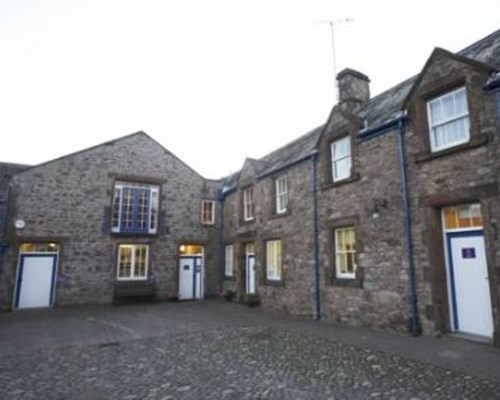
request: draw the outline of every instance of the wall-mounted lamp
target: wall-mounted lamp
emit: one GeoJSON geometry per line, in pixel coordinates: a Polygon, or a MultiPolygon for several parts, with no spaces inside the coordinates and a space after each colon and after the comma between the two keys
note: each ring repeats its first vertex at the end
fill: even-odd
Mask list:
{"type": "Polygon", "coordinates": [[[20,230],[24,228],[25,226],[26,225],[24,220],[20,219],[16,219],[14,223],[15,227],[15,228],[20,230]]]}
{"type": "Polygon", "coordinates": [[[374,199],[372,208],[371,213],[372,218],[376,219],[380,217],[382,210],[383,209],[387,209],[388,205],[388,203],[386,199],[374,199]]]}
{"type": "Polygon", "coordinates": [[[179,247],[179,251],[181,254],[185,253],[186,249],[186,246],[184,245],[180,245],[179,247]]]}

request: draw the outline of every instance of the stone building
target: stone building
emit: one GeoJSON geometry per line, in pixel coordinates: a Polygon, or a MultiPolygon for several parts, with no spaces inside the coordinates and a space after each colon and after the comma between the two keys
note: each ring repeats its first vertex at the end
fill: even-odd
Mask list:
{"type": "Polygon", "coordinates": [[[10,188],[12,206],[8,222],[6,262],[1,283],[1,309],[73,304],[108,303],[118,297],[149,294],[159,299],[177,295],[182,298],[200,298],[217,290],[216,214],[218,182],[206,180],[143,132],[140,132],[24,170],[13,177],[10,188]],[[181,273],[183,286],[178,288],[181,273]]]}
{"type": "Polygon", "coordinates": [[[325,124],[260,159],[246,159],[240,171],[217,182],[204,179],[142,132],[19,172],[12,179],[5,257],[0,289],[2,308],[29,306],[37,285],[29,286],[22,277],[40,265],[47,266],[47,305],[107,302],[122,295],[152,293],[160,300],[176,294],[181,298],[197,298],[232,291],[240,301],[258,296],[263,306],[291,313],[420,334],[452,333],[487,339],[500,346],[500,245],[497,232],[500,219],[499,171],[500,165],[500,30],[456,53],[436,48],[420,73],[371,99],[368,76],[349,68],[338,74],[339,102],[333,108],[325,124]]]}
{"type": "Polygon", "coordinates": [[[469,336],[486,337],[500,345],[500,250],[497,232],[499,213],[499,107],[500,30],[455,54],[438,48],[433,52],[421,73],[370,99],[369,78],[360,72],[348,69],[338,74],[339,99],[324,126],[259,160],[247,160],[241,171],[226,180],[223,207],[223,233],[226,256],[224,288],[244,293],[258,292],[264,306],[356,324],[427,334],[455,332],[469,336]],[[284,192],[289,205],[281,212],[280,197],[284,192]]]}

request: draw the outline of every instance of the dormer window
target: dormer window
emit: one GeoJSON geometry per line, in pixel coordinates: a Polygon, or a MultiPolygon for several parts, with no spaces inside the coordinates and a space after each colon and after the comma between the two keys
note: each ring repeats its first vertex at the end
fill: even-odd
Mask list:
{"type": "Polygon", "coordinates": [[[288,209],[288,198],[289,198],[287,176],[281,176],[275,180],[276,205],[276,213],[281,214],[285,213],[288,209]]]}
{"type": "Polygon", "coordinates": [[[253,186],[252,186],[245,188],[243,191],[243,203],[244,221],[249,221],[254,220],[255,216],[255,212],[254,195],[253,186]]]}
{"type": "Polygon", "coordinates": [[[349,178],[351,175],[352,162],[351,149],[351,141],[349,136],[344,137],[331,143],[331,151],[332,173],[332,181],[335,182],[343,180],[349,178]]]}
{"type": "Polygon", "coordinates": [[[432,100],[427,103],[427,110],[429,125],[429,129],[431,148],[432,152],[435,152],[450,148],[468,142],[470,138],[470,129],[469,114],[465,86],[454,90],[432,100]]]}

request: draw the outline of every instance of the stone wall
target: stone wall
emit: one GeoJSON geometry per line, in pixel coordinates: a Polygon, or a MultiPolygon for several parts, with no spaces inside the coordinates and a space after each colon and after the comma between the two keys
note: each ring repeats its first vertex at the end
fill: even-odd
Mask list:
{"type": "MultiPolygon", "coordinates": [[[[412,96],[409,105],[410,126],[407,135],[407,144],[409,159],[414,245],[415,249],[420,309],[424,331],[429,334],[439,331],[449,332],[451,312],[449,306],[441,213],[442,207],[472,203],[480,203],[483,218],[487,257],[491,286],[493,310],[497,335],[500,335],[499,297],[500,259],[498,255],[500,244],[497,233],[497,224],[500,219],[499,196],[500,145],[498,135],[499,129],[494,96],[482,90],[490,72],[482,66],[467,63],[437,52],[431,60],[412,96]],[[468,143],[437,153],[430,152],[429,131],[425,108],[427,98],[442,94],[459,86],[466,86],[472,137],[468,143]]],[[[495,339],[500,344],[500,336],[495,339]]]]}
{"type": "Polygon", "coordinates": [[[4,308],[10,304],[13,295],[18,246],[22,241],[53,241],[61,244],[56,294],[56,305],[108,303],[112,300],[112,288],[116,275],[117,248],[120,243],[146,243],[150,245],[149,268],[156,281],[158,299],[164,299],[170,294],[177,292],[178,278],[178,246],[182,243],[195,243],[205,245],[206,292],[210,294],[217,290],[216,264],[218,256],[216,226],[202,226],[200,220],[201,198],[216,199],[218,184],[213,181],[207,181],[145,134],[139,133],[46,163],[17,175],[14,179],[12,191],[14,208],[10,219],[21,218],[27,223],[23,230],[10,230],[9,237],[10,246],[7,266],[3,282],[5,291],[2,302],[4,308]],[[114,179],[136,181],[157,182],[160,186],[160,206],[158,231],[157,235],[136,236],[112,234],[110,219],[114,179]]]}
{"type": "Polygon", "coordinates": [[[400,172],[396,139],[397,132],[389,132],[384,135],[360,143],[357,138],[359,127],[334,112],[329,125],[324,133],[320,143],[320,151],[321,189],[319,198],[321,266],[322,270],[322,309],[326,318],[355,325],[367,325],[402,331],[406,331],[409,316],[407,263],[405,256],[400,172]],[[356,254],[357,270],[355,279],[337,278],[335,272],[334,230],[348,226],[354,227],[356,236],[356,254]],[[353,167],[350,179],[332,183],[330,161],[330,142],[350,134],[353,159],[353,167]]]}
{"type": "Polygon", "coordinates": [[[263,307],[284,310],[293,314],[312,315],[313,311],[313,225],[311,162],[305,161],[276,175],[272,175],[260,180],[253,180],[246,175],[244,180],[237,190],[226,197],[224,204],[224,243],[235,245],[235,279],[226,279],[224,283],[225,288],[237,291],[239,300],[243,298],[245,291],[245,244],[249,242],[255,243],[256,269],[256,291],[260,295],[263,307]],[[283,279],[279,282],[270,282],[266,280],[265,250],[266,240],[282,239],[283,251],[283,279]],[[283,215],[276,215],[274,186],[276,177],[284,175],[287,177],[289,192],[289,210],[283,215]],[[256,204],[256,217],[254,222],[244,222],[241,217],[242,197],[242,189],[249,184],[253,184],[256,204]]]}

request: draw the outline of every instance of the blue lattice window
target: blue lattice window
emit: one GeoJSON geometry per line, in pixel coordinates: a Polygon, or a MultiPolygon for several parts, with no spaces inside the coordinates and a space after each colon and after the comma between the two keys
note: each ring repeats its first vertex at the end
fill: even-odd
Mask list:
{"type": "Polygon", "coordinates": [[[154,234],[157,232],[159,187],[155,185],[151,185],[125,182],[115,182],[112,215],[112,232],[119,233],[142,234],[154,234]]]}

